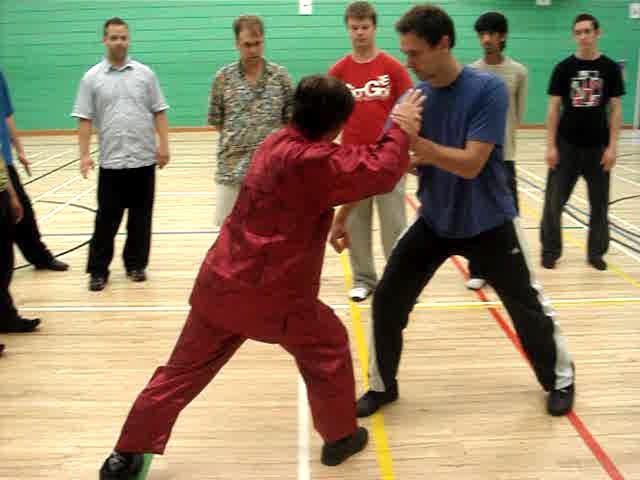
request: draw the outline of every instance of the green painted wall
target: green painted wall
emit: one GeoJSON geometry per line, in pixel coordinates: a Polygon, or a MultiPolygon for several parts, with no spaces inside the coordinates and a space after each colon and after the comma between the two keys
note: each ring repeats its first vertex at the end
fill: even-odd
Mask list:
{"type": "MultiPolygon", "coordinates": [[[[72,129],[76,124],[69,116],[78,82],[82,74],[102,57],[101,29],[103,21],[112,16],[121,16],[130,23],[132,34],[131,56],[151,66],[157,73],[171,107],[170,120],[172,126],[196,126],[205,124],[208,91],[212,75],[222,65],[236,59],[231,22],[238,14],[253,13],[263,16],[267,29],[267,58],[287,67],[295,79],[310,73],[323,72],[350,48],[342,20],[344,8],[350,2],[335,0],[315,0],[313,16],[298,16],[298,0],[93,0],[0,0],[0,65],[9,79],[19,129],[72,129]]],[[[528,66],[530,73],[530,93],[526,123],[543,123],[546,104],[546,86],[553,65],[573,51],[575,46],[570,34],[571,21],[577,12],[588,11],[600,19],[603,29],[602,50],[613,59],[627,59],[627,95],[624,100],[624,123],[631,123],[635,94],[638,51],[640,47],[640,21],[628,19],[628,0],[553,0],[551,7],[535,7],[535,0],[450,0],[438,2],[454,17],[458,36],[455,53],[462,62],[470,62],[481,54],[472,26],[476,17],[484,11],[497,9],[508,15],[511,31],[507,53],[528,66]]],[[[379,13],[378,45],[401,59],[393,24],[414,2],[398,0],[381,0],[374,3],[379,13]]]]}

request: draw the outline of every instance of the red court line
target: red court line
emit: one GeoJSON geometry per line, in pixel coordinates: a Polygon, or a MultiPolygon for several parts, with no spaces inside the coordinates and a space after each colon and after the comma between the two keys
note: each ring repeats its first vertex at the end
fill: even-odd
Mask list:
{"type": "MultiPolygon", "coordinates": [[[[623,476],[610,458],[591,433],[588,428],[575,412],[575,410],[566,415],[570,422],[612,480],[624,480],[623,476]]],[[[517,335],[499,311],[493,307],[487,307],[487,309],[493,317],[514,346],[528,363],[530,363],[519,341],[517,335]]],[[[451,259],[455,266],[465,279],[469,276],[468,272],[457,257],[452,256],[451,259]]],[[[489,301],[483,290],[476,290],[475,292],[478,298],[483,302],[489,301]]],[[[407,194],[406,199],[410,206],[416,211],[418,210],[418,204],[407,194]]]]}

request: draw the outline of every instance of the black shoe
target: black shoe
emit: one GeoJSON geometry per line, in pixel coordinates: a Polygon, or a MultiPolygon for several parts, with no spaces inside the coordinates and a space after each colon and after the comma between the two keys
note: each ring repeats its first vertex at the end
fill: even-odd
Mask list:
{"type": "Polygon", "coordinates": [[[553,416],[562,416],[570,412],[573,406],[575,393],[575,366],[572,362],[573,378],[573,383],[566,387],[559,389],[555,389],[550,392],[548,397],[547,406],[548,413],[553,416]]]}
{"type": "Polygon", "coordinates": [[[358,427],[354,433],[340,440],[330,443],[325,443],[322,449],[321,461],[324,465],[331,466],[335,466],[340,464],[348,458],[364,449],[368,441],[368,431],[363,427],[358,427]]]}
{"type": "Polygon", "coordinates": [[[14,320],[1,324],[0,325],[0,333],[26,333],[34,331],[38,326],[41,322],[39,318],[33,319],[28,319],[20,317],[16,317],[14,320]]]}
{"type": "Polygon", "coordinates": [[[41,265],[36,265],[35,268],[39,270],[63,271],[67,271],[69,269],[69,265],[63,262],[53,258],[49,263],[41,265]]]}
{"type": "Polygon", "coordinates": [[[563,416],[570,412],[573,406],[575,391],[574,383],[567,387],[560,389],[556,389],[551,391],[548,397],[547,408],[549,414],[553,416],[563,416]]]}
{"type": "Polygon", "coordinates": [[[100,291],[104,289],[106,285],[108,279],[104,276],[98,275],[91,275],[90,281],[89,284],[89,290],[92,291],[100,291]]]}
{"type": "Polygon", "coordinates": [[[144,269],[135,269],[127,271],[127,277],[131,280],[135,282],[143,282],[147,280],[146,274],[144,269]]]}
{"type": "Polygon", "coordinates": [[[607,270],[607,264],[603,259],[602,257],[594,257],[588,259],[588,263],[594,267],[596,269],[602,271],[607,270]]]}
{"type": "Polygon", "coordinates": [[[0,355],[2,354],[5,348],[5,345],[0,343],[0,355]]]}
{"type": "Polygon", "coordinates": [[[100,480],[129,480],[131,476],[139,473],[143,466],[144,462],[144,454],[138,453],[125,453],[113,452],[104,462],[100,470],[100,480]]]}
{"type": "Polygon", "coordinates": [[[394,383],[392,387],[383,392],[379,392],[371,390],[367,391],[357,402],[356,408],[357,412],[357,417],[367,417],[371,415],[384,405],[397,400],[398,396],[398,392],[397,383],[394,383]]]}
{"type": "Polygon", "coordinates": [[[546,269],[554,269],[557,261],[557,258],[550,256],[543,256],[541,261],[541,265],[546,269]]]}

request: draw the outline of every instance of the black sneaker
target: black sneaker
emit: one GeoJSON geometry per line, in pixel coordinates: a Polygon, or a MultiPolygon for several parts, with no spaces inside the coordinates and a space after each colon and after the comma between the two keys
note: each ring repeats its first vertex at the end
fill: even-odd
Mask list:
{"type": "Polygon", "coordinates": [[[394,382],[394,384],[384,392],[380,392],[371,390],[367,391],[357,402],[356,408],[357,412],[357,417],[367,417],[371,415],[384,405],[397,400],[398,394],[397,382],[394,382]]]}
{"type": "Polygon", "coordinates": [[[41,322],[39,318],[33,319],[28,319],[20,317],[17,317],[11,321],[0,324],[0,333],[28,333],[34,331],[38,326],[41,322]]]}
{"type": "Polygon", "coordinates": [[[546,269],[554,269],[557,261],[557,258],[550,256],[543,256],[541,261],[541,265],[546,269]]]}
{"type": "Polygon", "coordinates": [[[573,371],[573,383],[566,387],[559,389],[552,390],[549,394],[547,404],[548,413],[554,416],[562,416],[567,414],[572,409],[574,401],[575,391],[575,366],[572,362],[571,366],[573,371]]]}
{"type": "Polygon", "coordinates": [[[131,281],[138,282],[143,282],[147,280],[146,274],[144,269],[135,269],[127,271],[127,276],[131,281]]]}
{"type": "Polygon", "coordinates": [[[602,271],[607,270],[608,267],[606,262],[604,261],[602,257],[594,257],[588,259],[588,263],[594,267],[596,269],[602,271]]]}
{"type": "Polygon", "coordinates": [[[364,449],[368,441],[368,431],[363,427],[358,427],[354,433],[344,438],[332,443],[325,443],[322,449],[321,461],[324,465],[331,466],[335,466],[340,464],[348,458],[364,449]]]}
{"type": "Polygon", "coordinates": [[[140,453],[125,453],[113,452],[104,462],[100,470],[100,480],[129,480],[131,476],[139,473],[143,467],[144,461],[144,454],[140,453]]]}
{"type": "Polygon", "coordinates": [[[89,284],[89,290],[92,291],[100,291],[104,289],[106,285],[108,279],[104,276],[98,275],[91,275],[90,281],[89,284]]]}
{"type": "Polygon", "coordinates": [[[570,412],[573,406],[575,391],[574,383],[561,389],[555,389],[550,392],[548,397],[547,408],[549,414],[553,416],[563,416],[570,412]]]}

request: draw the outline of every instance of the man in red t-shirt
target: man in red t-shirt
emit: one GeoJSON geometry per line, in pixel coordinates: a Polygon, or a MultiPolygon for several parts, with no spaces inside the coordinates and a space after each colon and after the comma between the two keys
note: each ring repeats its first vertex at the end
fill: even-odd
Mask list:
{"type": "MultiPolygon", "coordinates": [[[[377,140],[395,103],[413,84],[404,66],[390,55],[376,48],[375,41],[377,14],[372,5],[365,1],[357,1],[348,6],[345,13],[345,20],[352,45],[352,53],[341,59],[329,70],[329,74],[344,81],[351,90],[356,100],[355,109],[344,128],[341,139],[343,144],[352,145],[372,144],[377,140]]],[[[381,235],[385,257],[388,258],[397,238],[406,227],[406,219],[403,176],[392,192],[363,200],[357,203],[343,206],[336,216],[335,224],[347,232],[350,238],[350,256],[353,273],[353,284],[348,296],[354,301],[364,301],[376,286],[377,278],[373,259],[371,238],[373,201],[375,197],[380,221],[381,235]]]]}

